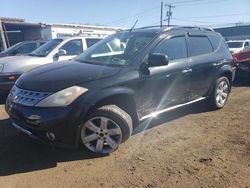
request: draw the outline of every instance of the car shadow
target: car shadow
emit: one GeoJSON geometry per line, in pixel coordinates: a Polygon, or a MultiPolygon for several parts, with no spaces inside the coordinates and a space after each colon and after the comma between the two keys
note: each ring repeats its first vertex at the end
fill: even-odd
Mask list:
{"type": "Polygon", "coordinates": [[[8,94],[4,93],[0,93],[0,105],[5,104],[8,94]]]}
{"type": "Polygon", "coordinates": [[[11,125],[11,119],[6,119],[4,120],[0,120],[0,176],[5,176],[14,174],[46,169],[56,167],[59,162],[69,161],[84,160],[96,158],[105,157],[105,155],[97,155],[86,150],[87,149],[80,148],[76,150],[63,149],[57,148],[52,148],[28,137],[15,129],[11,125]]]}
{"type": "MultiPolygon", "coordinates": [[[[52,148],[32,139],[21,133],[11,126],[11,119],[5,119],[0,121],[0,176],[4,176],[21,173],[29,172],[46,169],[52,168],[56,167],[58,163],[63,162],[69,161],[84,160],[96,158],[105,157],[105,155],[98,155],[90,152],[86,149],[80,148],[76,150],[68,150],[57,148],[52,148]]],[[[206,109],[201,105],[195,104],[170,112],[162,114],[158,118],[149,120],[143,122],[135,129],[133,134],[138,134],[138,133],[151,128],[156,127],[170,121],[180,118],[189,114],[206,112],[206,109]]]]}
{"type": "Polygon", "coordinates": [[[240,78],[236,78],[233,83],[233,87],[250,87],[250,78],[248,79],[244,78],[246,79],[240,78]]]}

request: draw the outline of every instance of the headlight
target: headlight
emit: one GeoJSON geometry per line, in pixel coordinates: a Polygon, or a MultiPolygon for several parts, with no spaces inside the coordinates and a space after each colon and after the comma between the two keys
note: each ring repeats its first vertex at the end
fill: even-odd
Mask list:
{"type": "Polygon", "coordinates": [[[2,64],[0,64],[0,72],[4,71],[3,70],[4,65],[2,64]]]}
{"type": "Polygon", "coordinates": [[[57,92],[51,95],[39,102],[36,106],[37,107],[57,107],[66,106],[70,104],[77,98],[82,94],[88,91],[88,89],[77,86],[73,86],[68,88],[67,88],[57,92]]]}

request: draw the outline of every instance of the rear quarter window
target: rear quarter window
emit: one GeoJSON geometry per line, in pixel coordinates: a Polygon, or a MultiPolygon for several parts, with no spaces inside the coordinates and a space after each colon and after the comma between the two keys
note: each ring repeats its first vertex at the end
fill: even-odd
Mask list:
{"type": "Polygon", "coordinates": [[[217,50],[221,42],[225,42],[224,41],[220,36],[211,34],[211,35],[208,36],[210,41],[212,44],[215,52],[216,49],[217,50]]]}
{"type": "Polygon", "coordinates": [[[90,39],[86,39],[87,48],[91,47],[93,45],[102,39],[99,39],[95,38],[97,39],[93,38],[88,38],[90,39]]]}
{"type": "Polygon", "coordinates": [[[189,40],[190,56],[196,56],[201,55],[208,54],[212,52],[213,52],[213,48],[211,43],[207,37],[205,36],[189,36],[189,40]]]}

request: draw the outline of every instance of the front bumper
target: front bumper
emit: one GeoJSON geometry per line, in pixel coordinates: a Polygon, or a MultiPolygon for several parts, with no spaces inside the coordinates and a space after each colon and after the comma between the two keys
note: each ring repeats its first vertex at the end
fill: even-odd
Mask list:
{"type": "Polygon", "coordinates": [[[7,99],[6,106],[6,110],[13,122],[12,125],[25,134],[34,139],[38,140],[51,146],[57,147],[70,148],[77,148],[79,139],[80,126],[82,121],[82,115],[79,108],[76,107],[79,105],[74,105],[66,107],[41,108],[35,107],[31,107],[15,104],[7,99]],[[47,136],[47,132],[55,134],[55,140],[50,140],[47,136]]]}

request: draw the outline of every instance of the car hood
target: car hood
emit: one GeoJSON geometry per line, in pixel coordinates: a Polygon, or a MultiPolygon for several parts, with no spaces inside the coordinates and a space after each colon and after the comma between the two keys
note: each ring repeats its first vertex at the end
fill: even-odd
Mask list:
{"type": "Polygon", "coordinates": [[[68,61],[66,62],[55,63],[51,64],[42,66],[24,74],[18,79],[16,83],[17,87],[28,90],[36,91],[53,92],[59,91],[59,90],[76,85],[83,84],[92,81],[104,78],[109,77],[119,72],[122,69],[119,67],[115,67],[99,65],[83,63],[75,61],[68,61]]]}
{"type": "Polygon", "coordinates": [[[45,63],[49,63],[52,62],[52,59],[45,57],[40,57],[30,56],[26,55],[28,56],[11,56],[0,58],[0,64],[3,64],[4,66],[3,72],[25,72],[25,69],[22,69],[28,65],[32,64],[33,65],[41,65],[45,63]]]}

